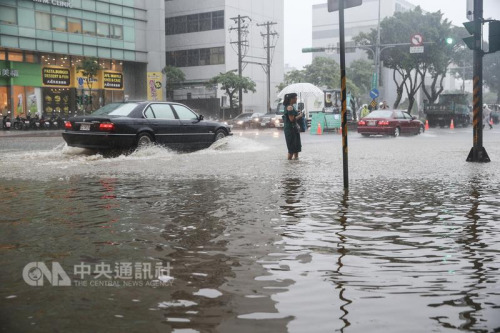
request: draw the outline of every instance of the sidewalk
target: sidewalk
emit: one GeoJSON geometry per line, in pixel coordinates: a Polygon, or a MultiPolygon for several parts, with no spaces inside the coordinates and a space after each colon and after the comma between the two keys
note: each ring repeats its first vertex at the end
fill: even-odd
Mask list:
{"type": "Polygon", "coordinates": [[[11,129],[9,130],[0,130],[0,138],[5,137],[56,137],[61,136],[61,133],[65,130],[17,130],[11,129]]]}

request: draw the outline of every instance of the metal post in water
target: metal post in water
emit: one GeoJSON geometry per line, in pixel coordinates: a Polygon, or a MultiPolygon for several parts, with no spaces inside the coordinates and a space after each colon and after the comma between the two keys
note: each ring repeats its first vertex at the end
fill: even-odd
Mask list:
{"type": "Polygon", "coordinates": [[[339,0],[339,22],[340,44],[340,58],[341,80],[341,97],[342,105],[341,118],[342,140],[343,162],[343,177],[344,189],[348,189],[349,185],[348,174],[348,153],[347,120],[346,90],[346,75],[345,52],[345,37],[344,14],[344,0],[339,0]]]}

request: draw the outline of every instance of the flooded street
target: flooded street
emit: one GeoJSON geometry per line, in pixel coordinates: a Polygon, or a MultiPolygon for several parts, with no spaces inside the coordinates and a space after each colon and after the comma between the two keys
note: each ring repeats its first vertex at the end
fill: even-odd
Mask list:
{"type": "Polygon", "coordinates": [[[500,323],[500,128],[485,132],[484,143],[492,162],[484,165],[464,162],[472,145],[472,129],[434,129],[419,136],[392,138],[363,138],[356,133],[349,133],[350,192],[345,193],[342,186],[341,135],[331,134],[320,136],[302,135],[303,152],[299,161],[287,161],[284,134],[273,130],[238,132],[203,151],[183,155],[155,146],[112,159],[66,146],[60,137],[0,137],[0,194],[1,200],[0,229],[1,274],[0,279],[0,327],[2,332],[392,332],[499,332],[500,323]],[[70,277],[71,286],[54,286],[44,277],[30,277],[44,286],[29,286],[22,271],[31,262],[44,262],[50,270],[57,261],[70,277]],[[147,264],[168,270],[166,277],[117,279],[115,267],[132,267],[135,274],[147,264]],[[110,267],[109,278],[97,268],[110,267]],[[85,275],[77,267],[92,267],[85,275]]]}

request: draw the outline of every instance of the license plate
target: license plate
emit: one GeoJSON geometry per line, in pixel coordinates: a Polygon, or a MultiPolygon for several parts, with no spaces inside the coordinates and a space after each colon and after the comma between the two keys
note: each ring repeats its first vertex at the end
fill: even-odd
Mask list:
{"type": "Polygon", "coordinates": [[[29,121],[25,121],[25,124],[29,124],[30,122],[29,121]]]}
{"type": "Polygon", "coordinates": [[[376,121],[369,121],[368,124],[370,126],[375,126],[376,125],[376,121]]]}
{"type": "Polygon", "coordinates": [[[80,130],[83,131],[90,131],[90,124],[83,124],[80,126],[80,130]]]}
{"type": "Polygon", "coordinates": [[[9,128],[11,127],[11,122],[6,122],[6,127],[9,128]]]}

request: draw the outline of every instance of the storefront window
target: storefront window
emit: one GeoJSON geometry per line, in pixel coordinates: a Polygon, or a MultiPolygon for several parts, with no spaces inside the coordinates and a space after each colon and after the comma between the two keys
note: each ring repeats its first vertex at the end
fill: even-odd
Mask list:
{"type": "Polygon", "coordinates": [[[110,32],[109,25],[105,23],[97,23],[97,34],[100,38],[101,37],[109,38],[110,32]]]}
{"type": "Polygon", "coordinates": [[[96,22],[89,21],[83,20],[82,22],[82,26],[83,34],[92,35],[96,35],[96,22]]]}
{"type": "Polygon", "coordinates": [[[112,60],[112,63],[111,70],[118,71],[122,71],[123,69],[123,63],[120,61],[118,61],[112,60]]]}
{"type": "Polygon", "coordinates": [[[72,18],[68,18],[68,32],[73,33],[82,33],[82,21],[79,19],[72,18]]]}
{"type": "Polygon", "coordinates": [[[50,16],[48,13],[40,12],[36,12],[36,28],[42,30],[50,30],[51,28],[51,23],[50,16]]]}
{"type": "Polygon", "coordinates": [[[99,63],[101,67],[101,69],[110,70],[111,68],[111,60],[101,59],[99,59],[99,63]]]}
{"type": "Polygon", "coordinates": [[[8,93],[7,87],[0,87],[0,114],[5,115],[7,114],[8,110],[8,98],[7,91],[8,93]]]}
{"type": "Polygon", "coordinates": [[[8,60],[13,61],[19,62],[23,62],[23,54],[21,52],[17,52],[9,51],[8,54],[8,60]]]}
{"type": "Polygon", "coordinates": [[[52,29],[56,31],[65,32],[67,31],[67,25],[66,18],[62,16],[54,15],[52,15],[52,29]]]}
{"type": "Polygon", "coordinates": [[[16,25],[17,23],[17,12],[16,8],[0,5],[0,24],[11,24],[16,25]]]}

